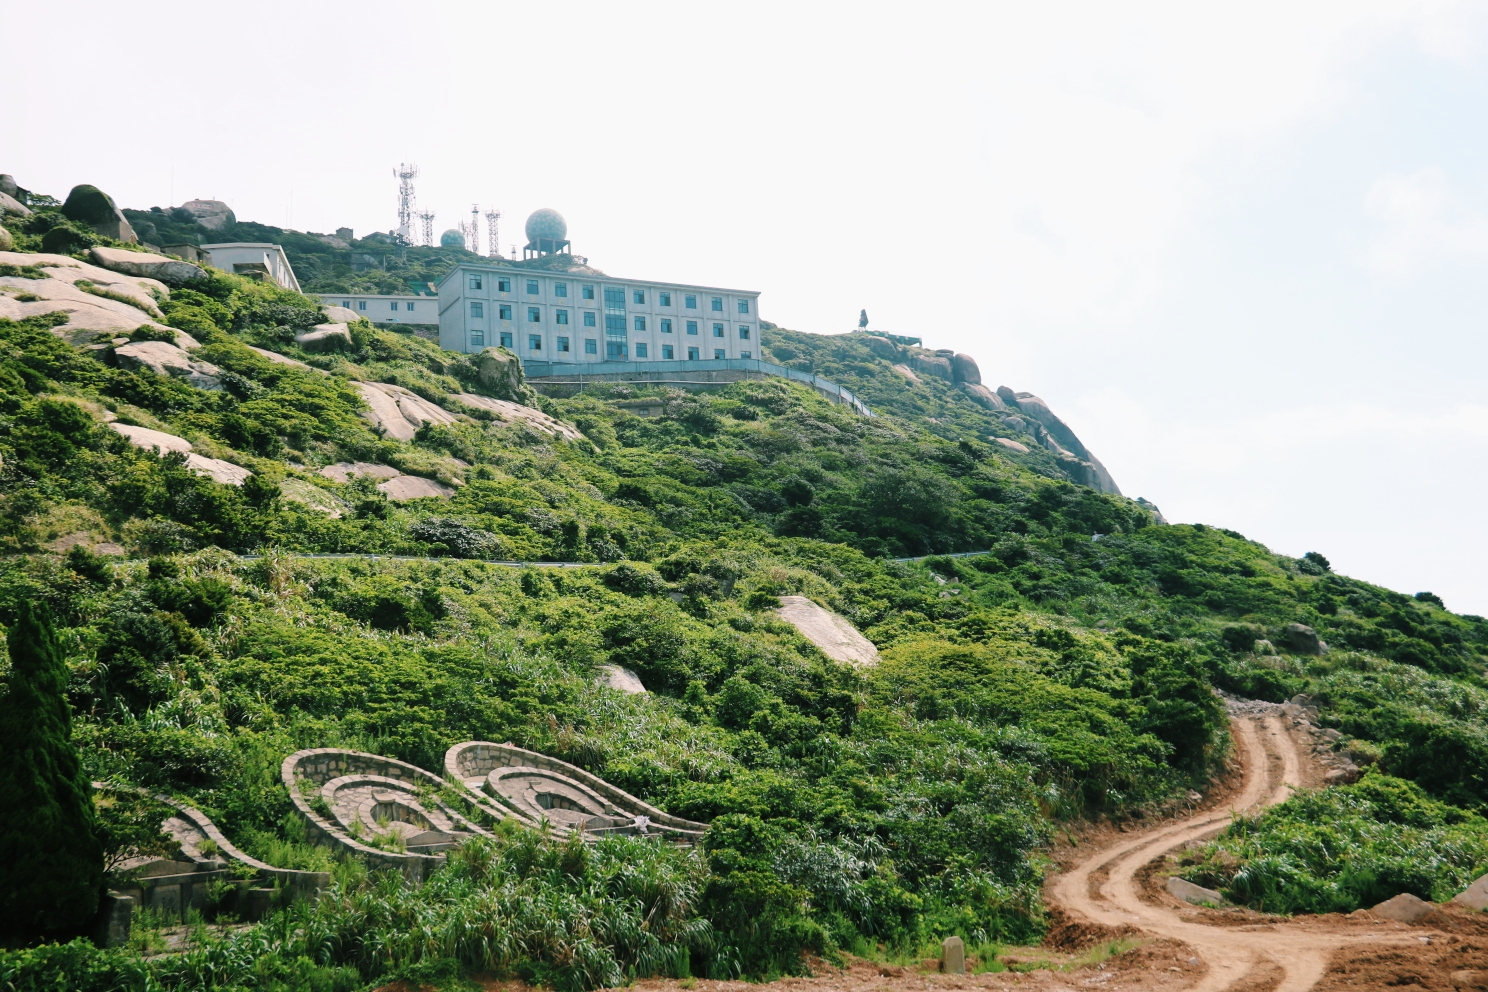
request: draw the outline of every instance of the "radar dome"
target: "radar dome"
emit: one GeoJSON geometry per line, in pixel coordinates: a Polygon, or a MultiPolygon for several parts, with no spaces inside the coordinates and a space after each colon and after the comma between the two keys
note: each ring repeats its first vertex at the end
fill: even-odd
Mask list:
{"type": "Polygon", "coordinates": [[[465,238],[463,233],[455,229],[448,229],[440,237],[440,245],[446,247],[465,247],[465,238]]]}
{"type": "Polygon", "coordinates": [[[526,221],[525,232],[529,243],[536,244],[541,240],[547,240],[559,242],[566,240],[567,236],[565,219],[558,212],[550,208],[542,208],[533,212],[526,221]]]}

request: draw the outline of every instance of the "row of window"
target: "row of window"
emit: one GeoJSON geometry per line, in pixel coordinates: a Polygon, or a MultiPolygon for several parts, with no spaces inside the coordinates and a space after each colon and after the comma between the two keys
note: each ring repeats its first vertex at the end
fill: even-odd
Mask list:
{"type": "MultiPolygon", "coordinates": [[[[368,311],[368,301],[361,300],[356,302],[358,311],[368,311]]],[[[399,311],[399,301],[393,300],[389,301],[391,311],[399,311]]],[[[415,302],[406,302],[405,306],[407,311],[415,311],[415,302]]],[[[342,306],[348,309],[352,307],[352,301],[348,300],[343,302],[342,306]]]]}
{"type": "MultiPolygon", "coordinates": [[[[559,353],[571,353],[571,340],[565,336],[557,336],[555,340],[555,351],[559,353]]],[[[470,336],[471,348],[484,348],[486,335],[480,331],[471,331],[470,336]]],[[[543,350],[542,335],[528,335],[528,351],[539,352],[543,350]]],[[[635,345],[635,357],[641,359],[650,357],[647,343],[638,341],[635,345]]],[[[584,339],[584,353],[588,355],[598,355],[597,339],[584,339]]],[[[672,344],[660,345],[662,360],[675,360],[675,349],[672,344]]],[[[511,348],[513,344],[513,333],[503,332],[498,335],[501,347],[511,348]]],[[[701,349],[697,347],[687,347],[686,352],[687,360],[699,361],[701,349]]],[[[713,359],[727,359],[726,349],[716,348],[713,352],[713,359]]],[[[741,351],[740,358],[751,359],[752,351],[741,351]]],[[[623,352],[611,357],[623,357],[623,352]]]]}
{"type": "MultiPolygon", "coordinates": [[[[559,281],[551,284],[554,298],[568,298],[568,283],[559,281]]],[[[471,273],[468,277],[468,289],[473,290],[483,290],[483,274],[471,273]]],[[[595,300],[595,287],[591,284],[580,284],[580,298],[587,300],[595,300]]],[[[540,295],[540,286],[538,280],[528,279],[525,283],[526,294],[530,296],[540,295]]],[[[683,309],[698,309],[698,297],[694,294],[683,294],[683,309]]],[[[673,294],[669,292],[657,292],[657,306],[671,307],[673,294]]],[[[497,292],[511,292],[511,279],[498,276],[496,283],[497,292]]],[[[632,290],[632,303],[639,305],[646,305],[646,290],[632,290]]],[[[725,310],[723,297],[710,297],[710,310],[718,312],[725,310]]],[[[736,303],[738,313],[750,313],[749,299],[738,299],[736,303]]]]}
{"type": "MultiPolygon", "coordinates": [[[[554,309],[554,324],[569,325],[570,312],[565,309],[554,309]]],[[[470,301],[470,314],[472,318],[484,318],[484,303],[480,301],[470,301]]],[[[513,309],[511,305],[497,304],[497,315],[500,320],[512,320],[513,309]]],[[[542,313],[539,307],[528,307],[526,320],[530,323],[542,323],[542,313]]],[[[633,318],[633,330],[643,332],[648,329],[647,317],[636,314],[633,318]]],[[[669,318],[660,318],[659,323],[660,333],[667,334],[673,333],[673,321],[669,318]]],[[[597,327],[596,313],[585,311],[583,315],[583,327],[597,327]]],[[[686,334],[696,336],[699,332],[699,322],[694,320],[686,320],[686,334]]],[[[751,340],[751,328],[747,325],[739,325],[738,332],[740,340],[751,340]]],[[[713,337],[725,337],[725,324],[715,322],[712,326],[713,337]]]]}

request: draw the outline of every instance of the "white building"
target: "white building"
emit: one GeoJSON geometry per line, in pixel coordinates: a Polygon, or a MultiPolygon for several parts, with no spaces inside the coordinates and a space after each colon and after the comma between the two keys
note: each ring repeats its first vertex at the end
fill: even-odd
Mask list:
{"type": "Polygon", "coordinates": [[[268,243],[223,243],[202,245],[197,249],[208,254],[208,264],[223,271],[244,274],[260,273],[284,288],[299,291],[299,283],[281,246],[268,243]]]}
{"type": "Polygon", "coordinates": [[[439,323],[439,299],[433,296],[360,294],[356,293],[319,293],[315,296],[327,307],[339,306],[347,308],[375,323],[401,323],[435,325],[439,323]]]}
{"type": "MultiPolygon", "coordinates": [[[[496,345],[508,348],[525,361],[575,363],[759,358],[758,292],[645,280],[612,278],[577,265],[577,273],[530,267],[498,259],[461,263],[438,282],[440,346],[450,351],[475,352],[496,345]]],[[[541,209],[527,221],[529,259],[567,253],[566,226],[556,212],[541,209]]]]}

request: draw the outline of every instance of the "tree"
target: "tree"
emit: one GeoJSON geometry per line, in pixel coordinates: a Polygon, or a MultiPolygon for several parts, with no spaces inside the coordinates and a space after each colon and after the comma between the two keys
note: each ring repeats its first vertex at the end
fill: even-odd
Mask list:
{"type": "Polygon", "coordinates": [[[104,860],[91,795],[91,786],[71,740],[71,712],[65,694],[68,675],[46,606],[23,602],[7,638],[11,665],[6,691],[0,698],[0,933],[8,940],[26,940],[44,936],[69,936],[83,930],[96,911],[102,887],[104,860]]]}

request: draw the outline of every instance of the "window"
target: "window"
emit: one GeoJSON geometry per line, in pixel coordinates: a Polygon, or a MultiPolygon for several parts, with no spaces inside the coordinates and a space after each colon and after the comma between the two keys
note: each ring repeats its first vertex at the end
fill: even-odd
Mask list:
{"type": "Polygon", "coordinates": [[[483,287],[482,276],[479,274],[469,274],[468,279],[468,288],[471,290],[481,290],[483,287]]]}
{"type": "Polygon", "coordinates": [[[659,305],[665,307],[671,307],[671,294],[668,292],[661,292],[659,295],[659,305]]]}
{"type": "Polygon", "coordinates": [[[473,318],[484,318],[483,302],[473,301],[470,304],[470,316],[473,318]]]}
{"type": "Polygon", "coordinates": [[[686,322],[686,333],[689,335],[698,335],[698,322],[694,320],[690,320],[686,322]]]}
{"type": "Polygon", "coordinates": [[[483,331],[472,331],[470,334],[470,344],[472,348],[484,348],[485,339],[483,331]]]}
{"type": "Polygon", "coordinates": [[[738,329],[740,340],[750,340],[750,328],[746,325],[741,325],[738,329]]]}
{"type": "Polygon", "coordinates": [[[569,341],[569,337],[556,337],[556,350],[561,353],[568,353],[570,350],[569,341]]]}
{"type": "Polygon", "coordinates": [[[662,358],[666,360],[670,360],[674,359],[674,347],[671,345],[662,345],[662,358]]]}
{"type": "Polygon", "coordinates": [[[633,290],[633,302],[636,304],[645,304],[645,295],[644,291],[638,290],[633,290]]]}
{"type": "Polygon", "coordinates": [[[567,325],[569,322],[568,317],[569,315],[567,310],[563,309],[559,309],[555,311],[555,323],[562,325],[567,325]]]}
{"type": "Polygon", "coordinates": [[[668,318],[665,318],[660,321],[660,327],[661,333],[668,334],[673,333],[672,320],[668,318]]]}
{"type": "Polygon", "coordinates": [[[542,339],[540,335],[529,335],[529,350],[536,351],[540,351],[542,347],[542,339]]]}
{"type": "Polygon", "coordinates": [[[596,314],[593,312],[585,312],[583,315],[583,324],[587,327],[596,327],[596,314]]]}
{"type": "Polygon", "coordinates": [[[350,300],[343,301],[342,306],[347,309],[351,308],[352,304],[350,300]]]}
{"type": "Polygon", "coordinates": [[[724,337],[724,325],[720,323],[714,323],[712,326],[712,333],[714,337],[719,338],[724,337]]]}
{"type": "Polygon", "coordinates": [[[697,297],[694,295],[685,295],[684,300],[684,307],[690,309],[697,309],[697,297]]]}
{"type": "Polygon", "coordinates": [[[526,280],[526,295],[538,295],[539,291],[539,285],[537,280],[526,280]]]}
{"type": "Polygon", "coordinates": [[[644,358],[648,357],[648,348],[647,344],[643,342],[636,343],[636,357],[640,358],[644,358]]]}
{"type": "Polygon", "coordinates": [[[595,299],[595,291],[593,285],[583,285],[581,288],[581,295],[583,299],[590,300],[595,299]]]}
{"type": "Polygon", "coordinates": [[[365,299],[358,302],[358,309],[364,312],[367,308],[365,299]]]}
{"type": "Polygon", "coordinates": [[[585,354],[593,355],[597,354],[597,340],[590,338],[585,340],[585,354]]]}
{"type": "Polygon", "coordinates": [[[752,353],[749,351],[741,351],[740,357],[744,359],[749,359],[752,357],[752,353]]]}
{"type": "Polygon", "coordinates": [[[398,306],[398,301],[394,300],[390,302],[390,309],[393,311],[397,311],[399,307],[398,306]]]}
{"type": "Polygon", "coordinates": [[[723,298],[715,297],[711,299],[711,310],[721,312],[723,309],[723,298]]]}
{"type": "Polygon", "coordinates": [[[627,357],[628,342],[625,318],[625,291],[619,287],[605,287],[603,291],[604,302],[606,359],[623,359],[627,357]]]}
{"type": "Polygon", "coordinates": [[[689,347],[687,350],[687,360],[694,361],[698,360],[699,356],[699,349],[696,347],[689,347]]]}
{"type": "Polygon", "coordinates": [[[553,296],[561,298],[566,298],[568,294],[568,288],[566,282],[556,282],[553,287],[553,296]]]}
{"type": "Polygon", "coordinates": [[[724,349],[714,349],[714,360],[722,360],[726,358],[726,354],[724,349]]]}
{"type": "Polygon", "coordinates": [[[510,292],[511,286],[510,280],[506,278],[500,278],[497,282],[497,290],[503,293],[510,292]]]}
{"type": "Polygon", "coordinates": [[[746,299],[741,299],[737,301],[737,309],[739,313],[746,314],[750,312],[750,302],[746,299]]]}
{"type": "Polygon", "coordinates": [[[646,319],[644,316],[636,315],[633,320],[634,326],[634,330],[638,331],[642,331],[646,330],[646,319]]]}
{"type": "Polygon", "coordinates": [[[415,302],[406,302],[406,311],[415,311],[415,302]]]}
{"type": "Polygon", "coordinates": [[[502,332],[499,336],[500,344],[501,346],[509,349],[513,347],[513,335],[509,332],[502,332]]]}
{"type": "Polygon", "coordinates": [[[528,307],[528,322],[541,322],[541,312],[539,307],[528,307]]]}
{"type": "Polygon", "coordinates": [[[512,312],[512,307],[509,305],[499,305],[498,310],[500,319],[509,321],[513,319],[512,312]]]}

